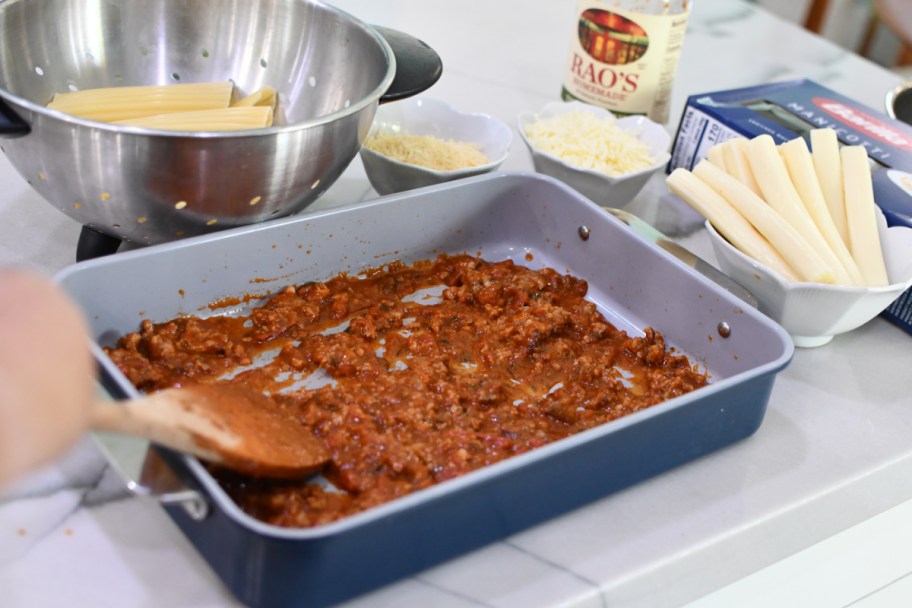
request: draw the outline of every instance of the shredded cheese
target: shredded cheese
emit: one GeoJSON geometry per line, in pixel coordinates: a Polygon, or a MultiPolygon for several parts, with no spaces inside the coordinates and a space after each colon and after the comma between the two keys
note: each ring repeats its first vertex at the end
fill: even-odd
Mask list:
{"type": "Polygon", "coordinates": [[[405,163],[421,166],[435,170],[446,171],[476,167],[490,162],[477,146],[463,142],[441,139],[431,136],[415,135],[385,131],[380,131],[368,139],[364,145],[377,153],[405,163]]]}
{"type": "Polygon", "coordinates": [[[648,146],[639,140],[636,135],[620,128],[611,120],[603,120],[589,112],[576,111],[540,120],[526,127],[525,132],[528,139],[537,149],[555,156],[577,167],[603,172],[613,177],[649,168],[654,165],[655,161],[648,146]]]}

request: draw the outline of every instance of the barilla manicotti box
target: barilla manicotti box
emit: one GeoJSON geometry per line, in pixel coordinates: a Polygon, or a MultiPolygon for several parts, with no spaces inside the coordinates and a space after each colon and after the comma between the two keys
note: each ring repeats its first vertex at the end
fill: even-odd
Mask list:
{"type": "MultiPolygon", "coordinates": [[[[713,145],[735,137],[751,137],[769,133],[778,144],[802,136],[807,140],[809,131],[818,128],[833,128],[843,145],[864,145],[874,168],[873,181],[875,200],[884,213],[889,226],[902,225],[912,228],[912,127],[810,80],[793,80],[750,87],[693,95],[688,98],[674,141],[667,173],[678,167],[692,169],[713,145]]],[[[885,317],[912,334],[912,288],[901,296],[883,313],[885,317]]]]}

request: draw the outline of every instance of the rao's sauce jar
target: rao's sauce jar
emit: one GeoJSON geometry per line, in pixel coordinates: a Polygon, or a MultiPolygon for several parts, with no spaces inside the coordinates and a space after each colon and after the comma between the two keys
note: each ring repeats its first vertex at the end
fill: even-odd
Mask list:
{"type": "Polygon", "coordinates": [[[577,6],[578,26],[572,37],[570,55],[562,89],[562,99],[567,100],[575,99],[605,108],[619,115],[642,114],[659,123],[667,123],[670,95],[693,0],[580,0],[577,6]]]}

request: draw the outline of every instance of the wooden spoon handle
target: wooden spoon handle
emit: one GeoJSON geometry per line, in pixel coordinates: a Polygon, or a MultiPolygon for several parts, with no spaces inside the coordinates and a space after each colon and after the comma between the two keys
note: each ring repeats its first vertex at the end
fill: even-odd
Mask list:
{"type": "Polygon", "coordinates": [[[148,426],[141,423],[136,417],[132,415],[126,403],[121,403],[110,401],[95,401],[90,412],[91,425],[93,429],[127,434],[144,436],[148,426]]]}
{"type": "Polygon", "coordinates": [[[118,402],[96,402],[91,413],[92,424],[95,429],[140,436],[159,444],[255,476],[299,479],[318,471],[331,457],[324,443],[313,435],[312,430],[291,419],[276,402],[255,391],[234,386],[213,384],[163,390],[135,399],[118,402]]]}
{"type": "Polygon", "coordinates": [[[141,406],[148,401],[148,397],[143,400],[118,402],[110,401],[95,401],[90,412],[91,426],[96,430],[105,431],[141,437],[170,448],[210,460],[219,461],[215,453],[200,446],[191,433],[160,416],[153,408],[141,406]]]}

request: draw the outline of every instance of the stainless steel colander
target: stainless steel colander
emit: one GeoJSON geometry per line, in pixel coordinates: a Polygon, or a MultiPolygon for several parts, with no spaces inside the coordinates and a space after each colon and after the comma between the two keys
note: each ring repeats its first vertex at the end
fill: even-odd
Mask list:
{"type": "MultiPolygon", "coordinates": [[[[292,214],[306,207],[337,179],[359,150],[378,105],[396,76],[396,58],[386,38],[376,29],[333,7],[307,0],[0,0],[0,146],[20,173],[47,201],[85,226],[106,236],[142,244],[156,243],[292,214]],[[80,119],[44,107],[55,93],[91,87],[233,80],[245,94],[269,84],[279,92],[278,125],[270,128],[230,133],[182,133],[123,127],[80,119]]],[[[425,89],[439,77],[439,62],[436,74],[426,74],[425,89]]]]}

